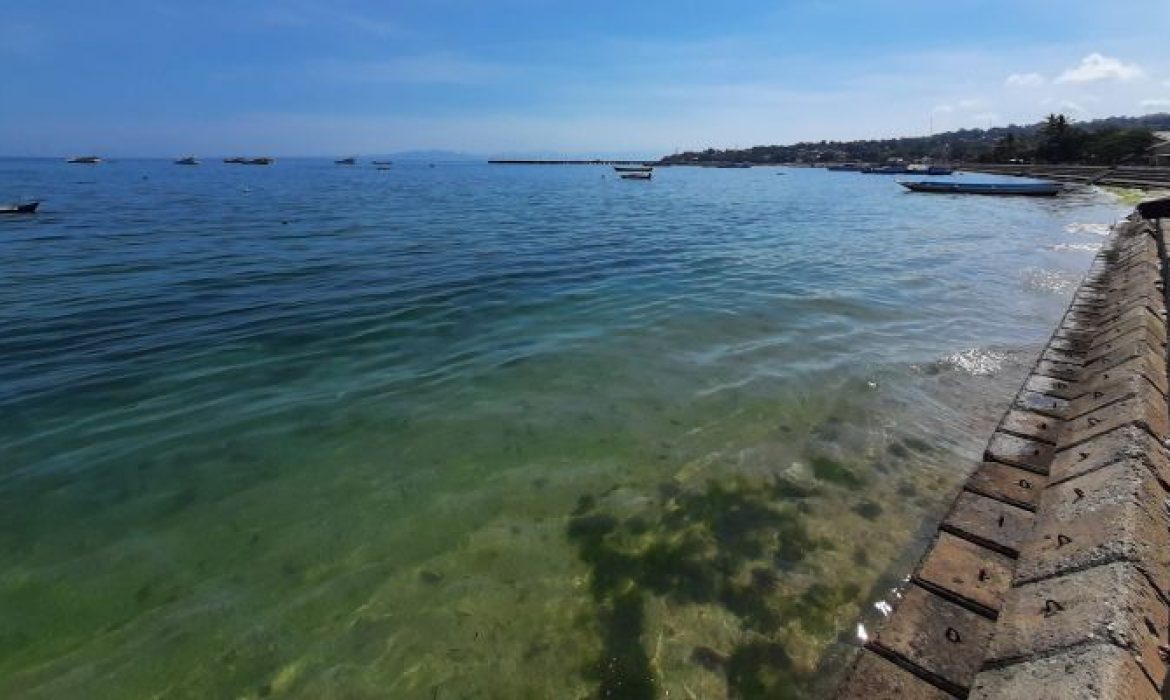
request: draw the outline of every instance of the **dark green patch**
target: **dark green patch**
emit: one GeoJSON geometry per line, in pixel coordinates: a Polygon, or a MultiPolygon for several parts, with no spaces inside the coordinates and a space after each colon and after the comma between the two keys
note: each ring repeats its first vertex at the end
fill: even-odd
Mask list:
{"type": "Polygon", "coordinates": [[[726,671],[730,698],[752,699],[757,698],[789,698],[794,697],[792,662],[784,647],[776,643],[767,641],[753,641],[737,647],[727,660],[726,671]]]}
{"type": "Polygon", "coordinates": [[[875,502],[868,500],[864,500],[854,506],[852,510],[859,515],[868,520],[874,520],[882,514],[883,510],[881,506],[875,502]]]}
{"type": "Polygon", "coordinates": [[[837,484],[854,489],[859,488],[864,484],[863,480],[843,464],[827,456],[819,455],[811,458],[811,466],[815,477],[823,481],[837,484]]]}
{"type": "Polygon", "coordinates": [[[893,456],[899,459],[908,459],[910,456],[910,450],[906,446],[899,442],[892,442],[886,446],[886,452],[889,452],[893,456]]]}

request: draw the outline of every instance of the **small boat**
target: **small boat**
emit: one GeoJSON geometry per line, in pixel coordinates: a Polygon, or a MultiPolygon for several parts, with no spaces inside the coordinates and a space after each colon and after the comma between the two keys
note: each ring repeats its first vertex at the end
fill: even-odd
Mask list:
{"type": "Polygon", "coordinates": [[[250,165],[271,165],[274,161],[274,159],[269,157],[259,157],[257,158],[244,158],[237,162],[241,164],[250,165]]]}
{"type": "Polygon", "coordinates": [[[393,161],[385,160],[380,161],[376,160],[371,163],[377,166],[389,166],[393,164],[393,161]]]}
{"type": "Polygon", "coordinates": [[[1047,181],[1030,183],[982,183],[939,181],[904,181],[899,183],[910,191],[919,192],[960,194],[999,195],[1034,196],[1053,196],[1062,191],[1063,187],[1061,183],[1047,181]]]}
{"type": "Polygon", "coordinates": [[[94,156],[77,156],[68,159],[66,163],[77,164],[97,164],[102,162],[100,157],[94,156]]]}
{"type": "Polygon", "coordinates": [[[381,171],[389,171],[393,169],[389,166],[378,166],[377,165],[376,170],[381,171]]]}
{"type": "Polygon", "coordinates": [[[634,180],[651,180],[653,173],[649,171],[645,172],[625,172],[620,174],[621,179],[634,180]]]}
{"type": "Polygon", "coordinates": [[[652,166],[613,166],[614,171],[621,173],[624,172],[652,172],[652,166]]]}
{"type": "Polygon", "coordinates": [[[730,169],[743,169],[750,168],[753,166],[749,163],[736,162],[734,163],[721,163],[716,165],[717,168],[730,169]]]}
{"type": "Polygon", "coordinates": [[[246,159],[242,157],[232,157],[224,158],[223,161],[226,164],[243,164],[246,159]]]}
{"type": "Polygon", "coordinates": [[[862,172],[867,166],[861,163],[843,163],[845,164],[831,165],[826,167],[826,170],[836,172],[862,172]]]}
{"type": "Polygon", "coordinates": [[[348,157],[340,159],[333,161],[338,165],[356,165],[356,158],[352,157],[348,157]]]}
{"type": "Polygon", "coordinates": [[[879,166],[863,168],[861,172],[865,174],[908,174],[914,172],[907,167],[900,165],[888,165],[886,166],[879,166]]]}
{"type": "Polygon", "coordinates": [[[180,158],[174,161],[175,164],[184,165],[198,165],[201,163],[193,156],[186,157],[180,158]]]}
{"type": "Polygon", "coordinates": [[[35,213],[39,205],[39,201],[0,205],[0,214],[31,214],[35,213]]]}
{"type": "Polygon", "coordinates": [[[950,175],[954,173],[954,169],[943,166],[938,166],[932,165],[927,168],[926,174],[931,175],[950,175]]]}

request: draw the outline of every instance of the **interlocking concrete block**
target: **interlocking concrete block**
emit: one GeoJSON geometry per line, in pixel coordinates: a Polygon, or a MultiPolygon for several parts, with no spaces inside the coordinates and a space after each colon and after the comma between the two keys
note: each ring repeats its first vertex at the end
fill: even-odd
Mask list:
{"type": "Polygon", "coordinates": [[[1077,381],[1081,375],[1081,365],[1057,362],[1049,360],[1042,359],[1037,362],[1032,371],[1034,375],[1044,376],[1069,381],[1077,381]]]}
{"type": "Polygon", "coordinates": [[[1168,611],[1166,606],[1142,574],[1133,566],[1125,562],[1096,567],[1062,576],[1013,587],[1006,596],[986,658],[987,666],[999,666],[1089,644],[1108,643],[1129,651],[1151,679],[1160,684],[1167,671],[1158,649],[1167,642],[1168,611]]]}
{"type": "Polygon", "coordinates": [[[1047,415],[1015,409],[1011,409],[1006,413],[999,426],[999,430],[1022,436],[1032,440],[1055,444],[1057,436],[1061,433],[1062,421],[1047,415]]]}
{"type": "Polygon", "coordinates": [[[1046,394],[1054,397],[1069,400],[1079,397],[1085,393],[1076,383],[1031,374],[1026,381],[1023,389],[1037,393],[1046,394]]]}
{"type": "Polygon", "coordinates": [[[964,487],[967,491],[1005,502],[1033,512],[1038,505],[1040,493],[1046,482],[1046,477],[1023,469],[993,462],[984,462],[969,478],[964,487]]]}
{"type": "Polygon", "coordinates": [[[1156,331],[1160,323],[1161,332],[1165,333],[1165,320],[1149,308],[1143,305],[1137,305],[1103,319],[1094,319],[1093,340],[1100,339],[1102,335],[1118,329],[1127,328],[1134,324],[1141,323],[1154,323],[1156,331]]]}
{"type": "Polygon", "coordinates": [[[1069,401],[1064,399],[1026,389],[1022,389],[1016,396],[1013,403],[1013,407],[1020,409],[1043,414],[1056,418],[1060,418],[1068,414],[1069,401]]]}
{"type": "Polygon", "coordinates": [[[985,460],[1000,462],[1043,474],[1047,473],[1049,464],[1055,452],[1053,444],[1010,434],[997,430],[990,439],[985,450],[985,460]]]}
{"type": "Polygon", "coordinates": [[[1145,386],[1155,393],[1156,391],[1141,374],[1124,373],[1117,376],[1115,380],[1109,384],[1089,392],[1067,403],[1067,408],[1064,418],[1069,419],[1079,417],[1097,410],[1102,407],[1126,398],[1137,396],[1145,386]]]}
{"type": "Polygon", "coordinates": [[[1149,431],[1156,439],[1165,439],[1170,436],[1170,418],[1165,397],[1143,380],[1135,383],[1137,393],[1077,417],[1068,419],[1062,423],[1060,437],[1060,450],[1068,449],[1125,425],[1134,425],[1149,431]]]}
{"type": "Polygon", "coordinates": [[[993,614],[1002,606],[1003,597],[1012,582],[1013,560],[1004,555],[946,532],[942,532],[922,561],[914,575],[914,579],[928,588],[944,590],[983,608],[985,613],[993,614]]]}
{"type": "Polygon", "coordinates": [[[1057,454],[1050,466],[1050,479],[1054,482],[1060,482],[1097,469],[1125,458],[1141,460],[1164,485],[1170,485],[1170,462],[1163,447],[1144,429],[1133,427],[1123,427],[1070,449],[1063,450],[1057,454]]]}
{"type": "Polygon", "coordinates": [[[1025,538],[1031,530],[1034,516],[1031,512],[1005,502],[970,492],[961,492],[941,526],[943,530],[1014,555],[1018,553],[1025,538]]]}
{"type": "MultiPolygon", "coordinates": [[[[1156,338],[1165,338],[1166,330],[1165,326],[1153,315],[1147,313],[1136,316],[1124,323],[1115,325],[1108,329],[1100,330],[1090,335],[1087,341],[1088,353],[1096,352],[1102,347],[1110,343],[1115,342],[1135,332],[1144,331],[1156,338]]],[[[1078,349],[1083,348],[1083,345],[1077,345],[1078,349]]]]}
{"type": "Polygon", "coordinates": [[[885,627],[881,629],[874,645],[890,650],[925,670],[956,686],[968,688],[980,666],[989,641],[994,623],[988,619],[913,584],[906,589],[904,597],[885,627]]]}
{"type": "Polygon", "coordinates": [[[1083,364],[1091,365],[1116,350],[1130,343],[1144,343],[1150,347],[1165,352],[1166,338],[1158,334],[1152,324],[1146,323],[1140,323],[1126,329],[1123,333],[1115,338],[1107,339],[1093,347],[1085,354],[1081,356],[1083,364]]]}
{"type": "Polygon", "coordinates": [[[1159,700],[1160,695],[1128,651],[1108,644],[1099,644],[1074,649],[1048,657],[1033,659],[1003,667],[984,670],[977,675],[968,700],[1159,700]]]}
{"type": "Polygon", "coordinates": [[[1060,484],[1049,486],[1042,494],[1034,531],[1022,548],[1015,575],[1016,585],[1117,561],[1131,561],[1164,595],[1170,591],[1170,523],[1164,503],[1165,495],[1157,481],[1140,460],[1127,458],[1060,484]]]}
{"type": "Polygon", "coordinates": [[[1042,353],[1040,359],[1046,361],[1070,365],[1078,367],[1082,366],[1085,360],[1084,353],[1049,344],[1042,353]]]}
{"type": "Polygon", "coordinates": [[[954,700],[953,696],[920,679],[904,669],[868,650],[862,650],[850,671],[843,685],[838,689],[837,696],[840,700],[954,700]]]}
{"type": "Polygon", "coordinates": [[[1161,345],[1153,345],[1141,340],[1122,344],[1110,352],[1100,355],[1092,361],[1084,364],[1084,372],[1093,373],[1113,368],[1129,360],[1145,356],[1150,358],[1154,367],[1159,368],[1164,375],[1166,370],[1165,348],[1161,345]]]}
{"type": "Polygon", "coordinates": [[[1163,360],[1151,353],[1146,353],[1139,357],[1131,359],[1110,369],[1088,375],[1069,392],[1075,391],[1077,396],[1083,395],[1110,385],[1128,373],[1136,373],[1142,375],[1164,395],[1167,395],[1167,379],[1163,360]]]}

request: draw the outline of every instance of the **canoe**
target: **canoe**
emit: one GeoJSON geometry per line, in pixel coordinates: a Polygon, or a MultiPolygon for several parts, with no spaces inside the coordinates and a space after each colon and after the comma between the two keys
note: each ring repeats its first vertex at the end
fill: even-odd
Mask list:
{"type": "Polygon", "coordinates": [[[614,170],[617,172],[628,172],[632,173],[641,172],[650,172],[654,169],[650,166],[614,166],[614,170]]]}
{"type": "Polygon", "coordinates": [[[76,164],[97,164],[101,162],[101,158],[94,156],[78,156],[67,159],[67,163],[76,164]]]}
{"type": "Polygon", "coordinates": [[[998,195],[1037,196],[1053,196],[1059,193],[1063,187],[1060,183],[1054,182],[1019,183],[985,183],[934,181],[905,181],[898,183],[912,191],[917,192],[961,194],[998,195]]]}
{"type": "Polygon", "coordinates": [[[0,205],[0,214],[30,214],[35,213],[40,201],[33,202],[0,205]]]}
{"type": "Polygon", "coordinates": [[[619,176],[623,179],[634,180],[650,180],[652,177],[652,172],[631,172],[627,173],[623,173],[619,176]]]}

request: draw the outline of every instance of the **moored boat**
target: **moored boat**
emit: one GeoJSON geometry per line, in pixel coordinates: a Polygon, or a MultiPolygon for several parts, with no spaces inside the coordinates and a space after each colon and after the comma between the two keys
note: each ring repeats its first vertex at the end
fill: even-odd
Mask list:
{"type": "Polygon", "coordinates": [[[654,168],[651,166],[614,166],[614,170],[619,173],[624,172],[651,172],[654,168]]]}
{"type": "Polygon", "coordinates": [[[861,172],[868,166],[862,163],[842,163],[844,164],[831,165],[827,166],[825,170],[836,172],[861,172]]]}
{"type": "Polygon", "coordinates": [[[97,164],[102,162],[100,157],[94,156],[77,156],[68,159],[66,163],[77,164],[97,164]]]}
{"type": "Polygon", "coordinates": [[[336,160],[335,159],[335,164],[342,165],[356,165],[356,158],[352,157],[348,157],[336,160]]]}
{"type": "Polygon", "coordinates": [[[39,201],[32,202],[8,204],[0,205],[0,214],[31,214],[35,213],[39,205],[39,201]]]}
{"type": "Polygon", "coordinates": [[[393,161],[387,160],[376,160],[371,163],[379,166],[389,166],[393,164],[393,161]]]}
{"type": "Polygon", "coordinates": [[[247,165],[271,165],[274,161],[274,159],[269,157],[259,157],[257,158],[245,158],[240,160],[239,163],[247,165]]]}
{"type": "Polygon", "coordinates": [[[907,174],[913,172],[908,167],[901,165],[887,165],[885,166],[877,166],[864,168],[860,171],[865,174],[907,174]]]}
{"type": "Polygon", "coordinates": [[[193,156],[182,157],[174,161],[175,164],[184,165],[199,165],[200,161],[193,156]]]}
{"type": "Polygon", "coordinates": [[[1055,196],[1064,188],[1061,183],[1045,181],[1029,183],[969,182],[934,181],[925,180],[923,181],[903,181],[899,184],[911,191],[918,192],[960,194],[1035,196],[1055,196]]]}
{"type": "Polygon", "coordinates": [[[653,172],[647,171],[645,172],[631,172],[621,173],[620,177],[623,179],[632,180],[651,180],[653,172]]]}

